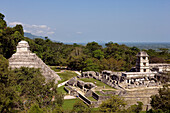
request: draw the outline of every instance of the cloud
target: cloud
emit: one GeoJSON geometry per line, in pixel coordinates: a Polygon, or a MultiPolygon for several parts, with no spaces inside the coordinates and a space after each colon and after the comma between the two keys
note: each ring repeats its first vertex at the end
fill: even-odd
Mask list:
{"type": "Polygon", "coordinates": [[[22,24],[24,23],[18,22],[10,22],[9,24],[10,26],[14,26],[18,24],[24,25],[22,24]]]}
{"type": "Polygon", "coordinates": [[[30,31],[26,30],[24,30],[24,32],[31,33],[30,31]]]}
{"type": "Polygon", "coordinates": [[[13,27],[14,26],[18,24],[21,24],[23,26],[24,32],[32,33],[32,34],[40,36],[44,36],[51,35],[55,33],[51,28],[46,25],[38,25],[32,24],[34,25],[27,24],[20,22],[9,22],[8,24],[13,27]]]}
{"type": "Polygon", "coordinates": [[[47,34],[50,34],[48,35],[53,34],[56,32],[50,31],[52,32],[47,32],[47,34]]]}
{"type": "Polygon", "coordinates": [[[82,34],[82,32],[76,32],[76,34],[82,34]]]}

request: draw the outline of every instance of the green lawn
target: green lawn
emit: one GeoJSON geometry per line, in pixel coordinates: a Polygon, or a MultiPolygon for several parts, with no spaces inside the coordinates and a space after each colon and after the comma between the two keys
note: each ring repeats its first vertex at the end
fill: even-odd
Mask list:
{"type": "Polygon", "coordinates": [[[70,99],[64,100],[64,102],[62,106],[63,110],[67,112],[72,110],[73,109],[73,105],[76,104],[74,103],[80,99],[75,98],[77,99],[70,99]]]}
{"type": "Polygon", "coordinates": [[[66,94],[67,93],[64,89],[65,86],[60,86],[62,87],[57,88],[57,91],[63,93],[61,94],[66,94]]]}
{"type": "Polygon", "coordinates": [[[70,79],[73,77],[77,76],[78,75],[74,72],[66,70],[67,71],[65,71],[61,73],[56,73],[60,76],[61,80],[62,81],[58,81],[58,83],[61,83],[70,79]]]}
{"type": "Polygon", "coordinates": [[[103,88],[104,87],[107,89],[115,89],[102,82],[98,80],[91,78],[81,78],[83,79],[79,79],[85,82],[91,82],[98,86],[99,87],[103,88]]]}
{"type": "Polygon", "coordinates": [[[99,108],[91,108],[91,112],[94,113],[102,113],[100,112],[99,112],[99,108]]]}
{"type": "MultiPolygon", "coordinates": [[[[65,113],[66,111],[66,113],[71,111],[73,109],[73,105],[78,101],[82,101],[80,99],[76,98],[77,99],[72,99],[64,100],[64,102],[62,106],[62,107],[64,111],[65,113]]],[[[92,113],[95,112],[95,113],[99,112],[99,108],[91,108],[92,112],[91,110],[92,113]]]]}

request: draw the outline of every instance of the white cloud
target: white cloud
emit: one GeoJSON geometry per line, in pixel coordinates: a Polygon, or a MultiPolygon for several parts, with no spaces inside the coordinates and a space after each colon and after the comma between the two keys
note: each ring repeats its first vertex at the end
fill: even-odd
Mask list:
{"type": "Polygon", "coordinates": [[[53,34],[56,32],[50,31],[52,32],[47,32],[47,34],[50,34],[48,35],[53,34]]]}
{"type": "Polygon", "coordinates": [[[31,33],[35,35],[44,36],[51,35],[55,33],[51,28],[46,25],[38,25],[32,24],[34,25],[26,24],[25,24],[21,22],[9,22],[8,24],[11,26],[16,26],[14,25],[21,24],[23,26],[24,32],[26,32],[31,33]]]}
{"type": "Polygon", "coordinates": [[[24,23],[18,22],[10,22],[9,24],[10,26],[14,26],[18,24],[24,25],[22,24],[24,23]]]}
{"type": "Polygon", "coordinates": [[[31,33],[30,31],[26,30],[24,30],[24,32],[31,33]]]}
{"type": "Polygon", "coordinates": [[[76,34],[82,34],[82,32],[76,32],[76,34]]]}

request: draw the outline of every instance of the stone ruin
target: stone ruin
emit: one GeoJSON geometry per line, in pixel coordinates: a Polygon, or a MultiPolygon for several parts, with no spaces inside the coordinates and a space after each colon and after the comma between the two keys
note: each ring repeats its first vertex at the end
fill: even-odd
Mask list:
{"type": "MultiPolygon", "coordinates": [[[[121,92],[119,91],[108,91],[102,92],[104,91],[98,91],[102,94],[104,95],[98,95],[95,91],[94,89],[97,87],[94,83],[89,82],[85,82],[77,79],[77,77],[73,77],[75,78],[70,79],[66,84],[64,88],[67,93],[73,96],[75,96],[79,98],[88,105],[90,106],[92,105],[94,107],[99,107],[99,106],[102,102],[102,101],[107,99],[111,97],[108,95],[113,95],[118,94],[121,92]],[[92,97],[94,99],[93,101],[89,99],[88,98],[88,97],[92,97]]],[[[91,74],[90,76],[92,77],[91,74]]]]}
{"type": "Polygon", "coordinates": [[[61,79],[58,74],[54,73],[56,72],[54,71],[43,62],[36,54],[31,52],[30,50],[30,46],[29,46],[28,42],[24,41],[20,41],[17,46],[17,49],[15,55],[14,53],[10,59],[9,57],[9,67],[12,69],[23,67],[35,68],[39,68],[42,74],[46,79],[46,81],[53,80],[54,78],[56,84],[57,82],[58,84],[58,80],[62,80],[61,79]]]}
{"type": "Polygon", "coordinates": [[[121,90],[135,88],[140,87],[144,87],[157,86],[161,84],[157,79],[156,74],[157,73],[152,73],[148,72],[144,73],[145,72],[134,72],[128,73],[128,77],[126,74],[126,72],[114,72],[105,70],[100,74],[91,71],[85,72],[84,71],[80,77],[81,78],[93,78],[98,80],[114,88],[121,90]],[[94,74],[95,73],[97,74],[94,74]]]}
{"type": "Polygon", "coordinates": [[[72,86],[77,87],[81,90],[86,93],[87,92],[93,88],[96,87],[95,84],[94,84],[90,82],[86,82],[79,80],[78,81],[76,77],[75,77],[71,79],[66,83],[66,86],[72,86]]]}
{"type": "Polygon", "coordinates": [[[77,76],[79,79],[84,78],[93,78],[98,80],[118,90],[113,91],[109,91],[102,89],[101,90],[96,92],[95,87],[93,88],[87,88],[83,87],[85,86],[83,81],[77,80],[77,78],[74,78],[69,81],[68,82],[66,87],[65,88],[66,90],[72,92],[68,94],[75,94],[76,91],[76,95],[88,105],[94,105],[94,107],[98,107],[102,102],[102,101],[107,99],[111,97],[110,96],[114,95],[118,95],[122,97],[124,97],[125,101],[127,101],[127,106],[125,107],[129,107],[132,105],[136,104],[137,100],[143,102],[143,110],[146,110],[151,108],[150,101],[150,96],[158,93],[158,88],[162,87],[161,86],[161,81],[160,83],[157,76],[162,77],[161,73],[170,71],[170,65],[168,64],[149,64],[149,57],[147,53],[143,51],[141,52],[140,52],[136,55],[137,57],[136,67],[130,70],[132,71],[128,72],[114,72],[106,70],[102,71],[101,73],[92,71],[82,72],[81,76],[77,76]],[[76,90],[71,88],[71,86],[78,87],[78,88],[83,90],[84,91],[84,95],[80,93],[76,90]],[[95,101],[89,99],[88,97],[92,97],[95,101]],[[156,86],[157,87],[152,87],[152,86],[156,86]]]}
{"type": "Polygon", "coordinates": [[[104,83],[114,88],[119,89],[123,89],[121,90],[134,88],[141,87],[147,87],[154,86],[158,86],[162,83],[157,79],[162,77],[164,76],[160,73],[166,73],[170,72],[170,64],[149,64],[149,56],[146,52],[142,51],[136,55],[137,57],[136,63],[136,67],[130,70],[132,71],[128,72],[114,72],[106,70],[102,71],[102,73],[95,72],[91,71],[83,72],[81,76],[82,77],[89,78],[93,78],[103,82],[104,83]]]}

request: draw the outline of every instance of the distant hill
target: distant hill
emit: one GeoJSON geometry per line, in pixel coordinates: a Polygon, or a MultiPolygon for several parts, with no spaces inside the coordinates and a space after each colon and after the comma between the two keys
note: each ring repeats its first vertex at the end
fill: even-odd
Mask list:
{"type": "MultiPolygon", "coordinates": [[[[140,49],[140,50],[144,49],[149,50],[147,49],[152,49],[158,51],[159,51],[159,48],[168,48],[170,52],[170,42],[156,42],[158,43],[154,42],[116,42],[119,44],[124,44],[129,47],[133,47],[134,46],[140,49]]],[[[102,47],[106,47],[104,42],[98,42],[98,44],[104,46],[102,47]]],[[[81,45],[85,45],[88,43],[76,43],[81,45]]],[[[68,44],[74,44],[72,43],[65,43],[68,44]]]]}
{"type": "Polygon", "coordinates": [[[170,52],[170,42],[162,42],[152,43],[146,42],[142,42],[140,43],[123,43],[126,45],[130,47],[133,47],[134,46],[142,50],[143,49],[147,49],[145,50],[152,49],[158,51],[159,51],[159,48],[165,48],[169,49],[170,52]]]}
{"type": "Polygon", "coordinates": [[[41,36],[37,36],[30,33],[24,32],[24,36],[30,38],[31,39],[38,38],[45,39],[45,38],[41,36]]]}

